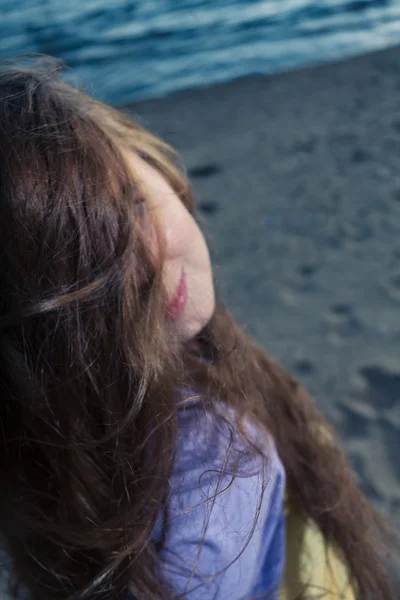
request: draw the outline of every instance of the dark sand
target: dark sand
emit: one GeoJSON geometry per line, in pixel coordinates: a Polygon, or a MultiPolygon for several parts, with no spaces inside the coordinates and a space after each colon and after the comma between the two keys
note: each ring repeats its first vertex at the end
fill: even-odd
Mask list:
{"type": "Polygon", "coordinates": [[[199,198],[200,208],[207,218],[210,242],[218,268],[217,276],[223,296],[236,317],[271,354],[300,378],[342,437],[347,454],[360,477],[360,484],[374,504],[388,515],[392,523],[400,527],[400,47],[344,62],[271,77],[249,77],[227,84],[177,93],[166,98],[140,102],[129,108],[143,124],[173,145],[181,154],[199,198]]]}

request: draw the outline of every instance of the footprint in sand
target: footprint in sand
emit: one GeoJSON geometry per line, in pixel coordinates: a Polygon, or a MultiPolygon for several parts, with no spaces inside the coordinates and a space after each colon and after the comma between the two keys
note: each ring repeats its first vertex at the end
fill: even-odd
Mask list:
{"type": "Polygon", "coordinates": [[[317,272],[319,268],[318,265],[304,264],[299,266],[298,270],[298,274],[297,278],[293,281],[294,289],[298,292],[305,292],[307,293],[314,292],[319,289],[319,285],[314,276],[317,272]]]}
{"type": "Polygon", "coordinates": [[[330,309],[332,314],[336,316],[343,317],[345,317],[351,314],[352,310],[352,305],[348,303],[342,302],[344,303],[337,303],[332,305],[330,309]]]}
{"type": "Polygon", "coordinates": [[[292,368],[294,372],[300,376],[308,376],[312,375],[315,371],[315,366],[312,361],[306,358],[299,358],[292,363],[292,368]]]}
{"type": "Polygon", "coordinates": [[[383,366],[375,365],[365,365],[358,370],[359,375],[365,382],[365,386],[364,391],[361,395],[361,399],[377,409],[381,413],[382,411],[394,409],[398,404],[400,408],[400,371],[392,371],[383,366]]]}
{"type": "Polygon", "coordinates": [[[364,148],[360,146],[361,147],[358,147],[354,148],[351,154],[351,159],[352,163],[357,164],[364,163],[372,160],[372,156],[370,152],[369,152],[364,148]]]}
{"type": "Polygon", "coordinates": [[[188,169],[188,174],[190,178],[208,178],[220,172],[221,168],[215,163],[206,163],[208,164],[199,165],[188,169]]]}
{"type": "Polygon", "coordinates": [[[359,335],[363,333],[363,325],[362,323],[355,313],[353,306],[349,303],[343,302],[339,302],[332,305],[326,315],[327,333],[328,338],[332,343],[339,344],[344,342],[348,339],[359,335]]]}
{"type": "Polygon", "coordinates": [[[400,443],[400,367],[375,364],[367,364],[359,367],[353,382],[352,392],[347,401],[338,405],[341,416],[341,435],[344,440],[350,462],[360,478],[360,486],[369,499],[388,510],[390,515],[400,501],[400,463],[399,459],[400,443]]]}
{"type": "Polygon", "coordinates": [[[400,302],[400,271],[392,273],[388,280],[383,282],[383,286],[386,291],[391,299],[395,300],[396,302],[400,302]]]}
{"type": "Polygon", "coordinates": [[[298,271],[301,276],[305,278],[311,277],[313,275],[318,271],[319,267],[318,265],[314,264],[303,264],[299,266],[298,271]]]}
{"type": "Polygon", "coordinates": [[[209,215],[213,215],[219,211],[220,209],[220,205],[216,202],[211,201],[207,202],[205,201],[199,203],[198,208],[201,213],[209,215]]]}
{"type": "Polygon", "coordinates": [[[284,303],[290,306],[296,306],[301,302],[303,293],[314,293],[319,290],[319,285],[314,276],[320,268],[318,264],[304,263],[298,266],[297,271],[288,283],[280,288],[279,293],[284,303]]]}
{"type": "Polygon", "coordinates": [[[400,188],[395,188],[397,189],[393,190],[392,196],[395,202],[396,203],[400,203],[400,188]]]}

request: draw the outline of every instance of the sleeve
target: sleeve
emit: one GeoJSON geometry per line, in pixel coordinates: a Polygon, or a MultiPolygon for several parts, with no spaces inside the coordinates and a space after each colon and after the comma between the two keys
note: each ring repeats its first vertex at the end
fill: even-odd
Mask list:
{"type": "Polygon", "coordinates": [[[232,428],[216,422],[215,418],[196,410],[182,419],[178,454],[172,479],[165,542],[161,555],[164,578],[176,594],[183,594],[190,600],[244,600],[266,588],[279,587],[282,578],[284,555],[283,508],[285,476],[273,443],[269,438],[263,440],[264,455],[254,456],[239,442],[232,428]]]}

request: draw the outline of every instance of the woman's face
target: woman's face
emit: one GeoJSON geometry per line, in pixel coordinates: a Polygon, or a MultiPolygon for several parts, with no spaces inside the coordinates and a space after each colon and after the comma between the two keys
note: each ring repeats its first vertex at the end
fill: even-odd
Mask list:
{"type": "Polygon", "coordinates": [[[166,244],[163,271],[163,279],[169,298],[169,304],[166,310],[166,317],[174,328],[180,340],[185,341],[192,339],[207,323],[211,318],[215,308],[215,298],[211,265],[208,249],[202,233],[196,222],[164,177],[137,155],[132,153],[129,158],[135,172],[148,191],[150,205],[161,225],[165,234],[166,244]]]}

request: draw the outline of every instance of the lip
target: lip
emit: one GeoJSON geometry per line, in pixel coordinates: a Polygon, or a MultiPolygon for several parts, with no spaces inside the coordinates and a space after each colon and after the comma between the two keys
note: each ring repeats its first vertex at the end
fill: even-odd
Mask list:
{"type": "Polygon", "coordinates": [[[166,309],[166,315],[169,320],[173,320],[177,318],[185,308],[187,301],[187,294],[185,273],[183,269],[182,270],[181,277],[172,300],[169,304],[166,309]]]}

